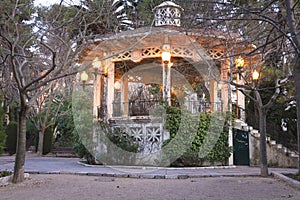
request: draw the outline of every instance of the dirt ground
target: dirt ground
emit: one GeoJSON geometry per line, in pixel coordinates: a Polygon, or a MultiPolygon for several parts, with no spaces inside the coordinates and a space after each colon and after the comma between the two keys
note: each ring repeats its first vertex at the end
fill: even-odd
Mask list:
{"type": "Polygon", "coordinates": [[[208,178],[186,179],[147,179],[117,178],[90,176],[68,175],[30,175],[29,180],[17,185],[12,184],[4,187],[0,187],[0,199],[3,200],[95,200],[107,200],[116,200],[120,199],[124,200],[161,199],[165,200],[202,199],[211,199],[218,200],[222,199],[243,200],[249,199],[253,200],[259,199],[263,200],[272,199],[300,199],[300,190],[290,187],[284,182],[271,178],[249,177],[226,177],[208,178]]]}

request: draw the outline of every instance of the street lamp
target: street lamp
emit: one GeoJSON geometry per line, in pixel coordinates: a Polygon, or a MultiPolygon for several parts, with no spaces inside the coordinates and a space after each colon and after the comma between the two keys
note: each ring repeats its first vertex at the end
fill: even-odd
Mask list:
{"type": "Polygon", "coordinates": [[[163,52],[162,53],[162,62],[165,64],[169,64],[170,62],[171,57],[171,53],[169,51],[165,51],[163,52]]]}
{"type": "Polygon", "coordinates": [[[99,61],[97,57],[93,60],[93,61],[92,65],[94,69],[94,73],[93,71],[95,79],[96,81],[97,77],[99,70],[101,67],[101,61],[99,61]]]}
{"type": "Polygon", "coordinates": [[[240,55],[235,61],[235,66],[236,66],[238,71],[237,72],[239,75],[239,80],[241,80],[242,72],[242,70],[244,66],[244,60],[240,55]]]}
{"type": "Polygon", "coordinates": [[[260,74],[259,73],[257,70],[254,70],[252,76],[253,80],[256,81],[258,80],[260,74]]]}
{"type": "Polygon", "coordinates": [[[119,81],[117,81],[114,83],[114,87],[116,90],[120,90],[121,89],[121,85],[119,81]]]}
{"type": "Polygon", "coordinates": [[[257,70],[254,70],[252,74],[252,78],[254,86],[255,88],[256,86],[260,75],[259,72],[257,70]]]}
{"type": "Polygon", "coordinates": [[[86,71],[83,71],[80,76],[81,82],[82,80],[83,88],[84,90],[86,83],[88,79],[88,73],[87,75],[86,71]]]}

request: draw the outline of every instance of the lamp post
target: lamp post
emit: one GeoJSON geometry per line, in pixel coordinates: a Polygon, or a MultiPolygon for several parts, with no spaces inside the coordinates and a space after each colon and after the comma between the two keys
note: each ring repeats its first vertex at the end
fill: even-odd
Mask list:
{"type": "Polygon", "coordinates": [[[166,51],[162,52],[162,56],[163,72],[163,98],[166,103],[170,106],[171,104],[171,78],[170,74],[171,70],[170,71],[171,65],[171,61],[170,63],[171,55],[171,54],[169,50],[167,49],[166,51]]]}
{"type": "Polygon", "coordinates": [[[82,80],[83,88],[84,90],[85,88],[85,86],[88,79],[88,73],[87,75],[86,71],[83,71],[80,76],[81,82],[82,80]]]}
{"type": "MultiPolygon", "coordinates": [[[[100,119],[105,119],[106,111],[106,79],[105,79],[107,76],[107,69],[106,62],[104,66],[103,66],[102,62],[98,60],[97,56],[93,61],[92,63],[94,78],[94,82],[92,85],[96,86],[99,84],[99,80],[97,78],[99,74],[100,76],[100,84],[101,82],[100,91],[100,106],[97,106],[97,118],[100,119]]],[[[83,89],[85,89],[85,87],[89,78],[89,77],[86,71],[84,71],[80,74],[80,78],[82,83],[83,89]]],[[[95,87],[94,89],[97,88],[99,87],[95,87]]]]}
{"type": "Polygon", "coordinates": [[[94,77],[96,81],[97,77],[97,76],[99,72],[99,70],[101,67],[101,61],[99,61],[97,57],[93,60],[93,61],[92,65],[94,70],[94,77]]]}
{"type": "Polygon", "coordinates": [[[280,92],[280,88],[276,88],[276,92],[273,95],[268,102],[269,103],[263,104],[263,102],[261,96],[258,89],[257,88],[257,83],[260,76],[259,72],[255,69],[252,73],[252,77],[253,85],[249,85],[249,82],[244,78],[246,77],[241,76],[246,82],[247,83],[243,85],[232,82],[236,87],[241,87],[243,91],[248,90],[249,90],[253,91],[254,95],[253,97],[249,94],[245,92],[243,92],[244,95],[252,99],[258,111],[260,139],[260,166],[261,176],[268,176],[267,154],[266,135],[266,119],[267,113],[270,108],[274,103],[274,101],[277,97],[280,92]]]}
{"type": "Polygon", "coordinates": [[[242,72],[244,65],[244,60],[240,55],[235,61],[235,65],[238,71],[237,72],[239,75],[239,80],[241,80],[242,74],[243,70],[242,72]]]}
{"type": "Polygon", "coordinates": [[[257,70],[254,70],[252,74],[252,78],[254,85],[255,88],[256,86],[260,75],[259,72],[257,70]]]}
{"type": "Polygon", "coordinates": [[[260,142],[260,162],[261,174],[262,176],[266,176],[268,175],[267,156],[267,149],[266,144],[267,146],[266,139],[266,120],[267,112],[271,106],[273,104],[271,100],[266,104],[264,105],[262,101],[261,96],[259,92],[256,87],[257,87],[257,83],[260,75],[258,71],[256,70],[252,71],[253,88],[255,96],[255,103],[257,107],[259,115],[259,122],[260,142]]]}
{"type": "MultiPolygon", "coordinates": [[[[244,60],[240,55],[234,62],[236,69],[235,73],[238,74],[238,78],[236,78],[236,83],[239,84],[239,82],[243,76],[242,74],[243,72],[244,64],[245,64],[244,60]]],[[[236,117],[241,118],[242,118],[242,114],[240,114],[239,103],[239,99],[238,94],[239,92],[237,88],[236,89],[236,117]]]]}

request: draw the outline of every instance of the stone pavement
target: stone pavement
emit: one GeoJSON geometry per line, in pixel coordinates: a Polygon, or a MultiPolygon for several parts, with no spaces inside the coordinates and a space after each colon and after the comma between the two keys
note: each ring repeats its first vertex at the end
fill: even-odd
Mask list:
{"type": "MultiPolygon", "coordinates": [[[[209,177],[238,176],[259,176],[261,170],[257,167],[239,166],[202,167],[190,167],[182,168],[160,167],[151,167],[129,166],[111,166],[95,165],[97,166],[86,165],[81,162],[79,158],[46,157],[37,157],[30,153],[26,158],[25,167],[25,172],[32,174],[65,174],[88,175],[119,177],[140,178],[156,178],[167,179],[171,178],[175,179],[186,178],[209,177]]],[[[0,156],[0,170],[13,170],[14,162],[14,156],[0,156]]],[[[291,173],[296,173],[298,169],[282,168],[269,168],[269,172],[274,174],[291,173]]]]}

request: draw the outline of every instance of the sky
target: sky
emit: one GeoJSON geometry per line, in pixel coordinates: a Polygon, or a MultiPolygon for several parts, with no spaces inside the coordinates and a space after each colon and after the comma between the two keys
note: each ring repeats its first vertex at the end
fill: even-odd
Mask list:
{"type": "MultiPolygon", "coordinates": [[[[44,6],[48,6],[52,4],[59,3],[60,3],[61,0],[35,0],[34,5],[36,6],[40,5],[40,4],[44,6]]],[[[75,4],[79,2],[81,0],[64,0],[65,2],[75,4]]]]}

